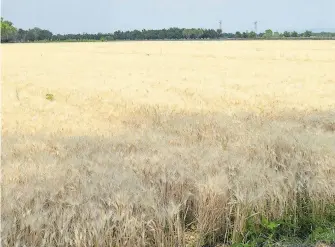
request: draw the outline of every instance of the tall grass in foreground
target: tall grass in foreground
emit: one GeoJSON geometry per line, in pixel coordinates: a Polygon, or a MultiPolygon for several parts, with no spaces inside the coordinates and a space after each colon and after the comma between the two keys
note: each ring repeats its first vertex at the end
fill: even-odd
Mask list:
{"type": "Polygon", "coordinates": [[[331,205],[335,203],[335,133],[331,127],[335,118],[333,112],[310,116],[299,113],[293,113],[274,118],[255,116],[250,114],[230,117],[214,113],[201,114],[175,113],[142,107],[133,111],[123,125],[126,134],[113,133],[109,136],[91,136],[61,137],[56,134],[27,136],[28,135],[2,136],[2,163],[3,167],[2,190],[2,246],[201,246],[205,244],[246,242],[250,236],[263,226],[264,221],[285,224],[281,234],[306,238],[317,227],[315,222],[331,222],[331,205]]]}

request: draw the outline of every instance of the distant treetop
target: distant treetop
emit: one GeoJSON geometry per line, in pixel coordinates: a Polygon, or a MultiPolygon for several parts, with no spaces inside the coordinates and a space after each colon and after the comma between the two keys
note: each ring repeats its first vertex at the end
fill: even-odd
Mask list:
{"type": "Polygon", "coordinates": [[[197,40],[220,39],[283,39],[292,38],[296,39],[317,38],[330,38],[335,39],[335,33],[313,33],[307,30],[303,33],[299,33],[295,31],[291,32],[286,31],[282,33],[274,32],[270,29],[268,29],[263,33],[258,33],[246,31],[233,33],[222,33],[221,29],[213,30],[215,29],[187,28],[174,28],[155,30],[149,30],[117,31],[113,33],[83,34],[54,34],[48,30],[41,29],[37,27],[28,30],[18,29],[11,22],[1,18],[1,43],[14,42],[51,42],[72,41],[76,42],[85,41],[101,41],[124,40],[197,40]]]}

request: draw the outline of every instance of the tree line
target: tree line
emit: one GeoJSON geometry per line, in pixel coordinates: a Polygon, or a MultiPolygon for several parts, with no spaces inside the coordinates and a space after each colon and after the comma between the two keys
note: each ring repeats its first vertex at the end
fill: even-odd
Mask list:
{"type": "Polygon", "coordinates": [[[18,29],[14,26],[12,22],[5,20],[1,18],[1,43],[18,42],[44,42],[81,41],[102,41],[125,40],[185,40],[222,39],[282,39],[293,38],[297,39],[310,38],[335,38],[335,33],[314,33],[310,31],[299,33],[295,31],[291,32],[286,31],[282,33],[274,32],[270,29],[269,29],[262,33],[256,33],[253,31],[248,31],[232,33],[224,33],[219,29],[215,30],[211,29],[193,28],[189,29],[185,28],[174,28],[155,30],[149,30],[117,31],[113,33],[104,33],[90,34],[86,33],[80,34],[54,34],[50,31],[36,27],[28,30],[18,29]]]}

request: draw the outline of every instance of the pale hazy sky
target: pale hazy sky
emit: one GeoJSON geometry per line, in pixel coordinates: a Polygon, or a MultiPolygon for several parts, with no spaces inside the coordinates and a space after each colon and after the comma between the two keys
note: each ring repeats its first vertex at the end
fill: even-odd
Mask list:
{"type": "Polygon", "coordinates": [[[335,0],[233,0],[135,0],[2,0],[2,7],[1,12],[3,17],[13,22],[16,27],[26,29],[36,27],[48,29],[54,33],[82,33],[113,32],[117,30],[152,29],[175,27],[197,27],[218,29],[218,21],[222,19],[224,32],[229,32],[253,30],[253,22],[257,20],[259,32],[271,27],[275,31],[294,30],[301,31],[314,28],[335,28],[335,0]]]}

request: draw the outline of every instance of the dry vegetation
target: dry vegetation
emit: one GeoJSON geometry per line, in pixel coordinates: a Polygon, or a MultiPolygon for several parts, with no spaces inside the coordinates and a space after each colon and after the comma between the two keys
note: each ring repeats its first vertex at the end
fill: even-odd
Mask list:
{"type": "Polygon", "coordinates": [[[335,203],[335,42],[323,41],[252,41],[248,42],[138,42],[63,44],[19,44],[2,46],[2,213],[2,246],[200,246],[205,243],[240,241],[246,238],[246,220],[252,218],[256,224],[262,215],[272,220],[290,217],[298,224],[305,209],[302,202],[308,205],[308,213],[320,219],[327,214],[327,205],[335,203]],[[46,99],[46,94],[53,94],[53,98],[46,99]]]}

